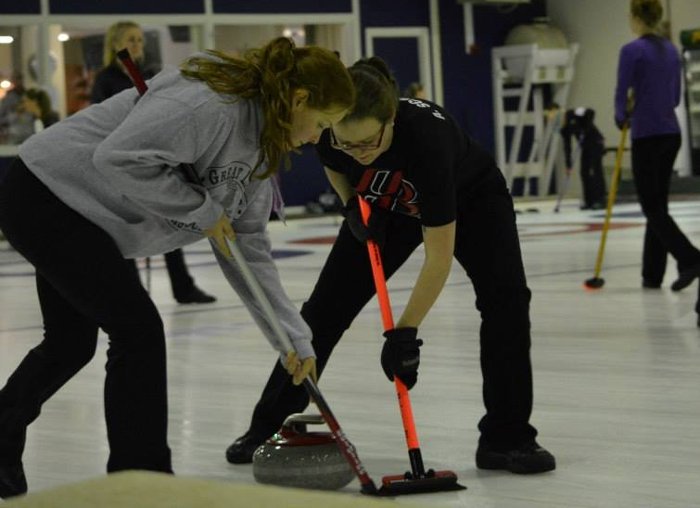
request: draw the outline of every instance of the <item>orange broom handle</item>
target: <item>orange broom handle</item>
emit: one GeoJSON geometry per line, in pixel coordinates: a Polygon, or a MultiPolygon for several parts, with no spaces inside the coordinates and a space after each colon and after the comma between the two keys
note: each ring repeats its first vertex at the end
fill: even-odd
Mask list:
{"type": "MultiPolygon", "coordinates": [[[[385,331],[393,329],[394,325],[391,307],[387,289],[385,276],[378,246],[374,240],[368,239],[367,245],[376,291],[385,331]]],[[[416,449],[420,447],[414,421],[411,403],[408,391],[405,384],[395,375],[394,380],[407,443],[409,449],[416,449]]],[[[371,209],[369,204],[362,198],[358,196],[359,203],[363,224],[368,225],[371,209]]]]}

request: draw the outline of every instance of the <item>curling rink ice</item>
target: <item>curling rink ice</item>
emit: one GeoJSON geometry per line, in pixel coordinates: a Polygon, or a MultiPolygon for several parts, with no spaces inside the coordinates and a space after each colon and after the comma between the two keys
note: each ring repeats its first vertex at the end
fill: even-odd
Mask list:
{"type": "MultiPolygon", "coordinates": [[[[689,508],[700,504],[700,330],[696,322],[697,282],[678,294],[668,288],[678,272],[671,258],[662,290],[642,290],[640,268],[644,219],[635,203],[616,205],[603,265],[604,289],[595,292],[583,290],[583,282],[592,276],[605,211],[581,211],[573,199],[553,214],[554,201],[515,205],[519,209],[539,209],[517,214],[526,271],[533,296],[531,307],[535,401],[532,422],[540,431],[539,442],[557,457],[557,471],[528,477],[476,470],[477,423],[483,412],[478,340],[479,324],[471,284],[457,263],[438,302],[419,331],[424,340],[418,384],[410,394],[426,468],[454,470],[468,490],[397,498],[400,503],[452,507],[634,507],[689,508]]],[[[218,303],[200,306],[175,304],[161,255],[153,259],[152,294],[162,314],[167,333],[170,416],[169,438],[177,475],[227,482],[254,483],[251,465],[229,466],[223,454],[227,446],[247,429],[251,413],[276,356],[222,276],[205,241],[186,248],[186,258],[199,287],[218,297],[218,303]]],[[[319,386],[374,480],[404,472],[409,466],[393,385],[386,380],[379,364],[382,324],[376,300],[372,300],[338,346],[319,386]]],[[[106,340],[102,335],[95,359],[44,406],[41,417],[30,427],[24,461],[30,493],[103,475],[108,454],[102,404],[106,340]]],[[[4,243],[0,243],[0,382],[4,382],[29,349],[41,340],[42,328],[30,267],[4,243]]],[[[341,220],[335,215],[270,223],[270,233],[284,285],[298,307],[310,293],[341,220]]],[[[423,257],[420,248],[388,285],[396,316],[407,300],[423,257]]],[[[671,213],[693,242],[700,247],[700,200],[672,202],[671,213]]],[[[356,480],[341,491],[363,503],[356,480]]]]}

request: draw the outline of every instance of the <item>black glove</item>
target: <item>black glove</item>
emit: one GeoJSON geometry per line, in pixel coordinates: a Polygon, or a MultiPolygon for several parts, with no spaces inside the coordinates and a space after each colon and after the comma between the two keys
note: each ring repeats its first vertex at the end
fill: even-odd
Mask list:
{"type": "Polygon", "coordinates": [[[615,118],[615,123],[618,129],[620,130],[624,129],[623,128],[628,122],[629,121],[627,117],[620,119],[619,118],[615,118]]]}
{"type": "Polygon", "coordinates": [[[381,355],[381,364],[384,371],[389,380],[393,382],[395,374],[410,390],[416,384],[420,359],[420,353],[419,348],[423,343],[422,339],[417,339],[417,328],[408,327],[406,328],[396,328],[389,330],[384,333],[386,340],[383,347],[381,355]]]}
{"type": "Polygon", "coordinates": [[[364,225],[361,214],[357,197],[352,197],[341,210],[341,214],[345,217],[347,223],[354,237],[360,242],[364,243],[369,239],[373,239],[381,248],[384,244],[385,238],[385,226],[390,212],[376,206],[371,206],[371,213],[367,227],[364,225]]]}

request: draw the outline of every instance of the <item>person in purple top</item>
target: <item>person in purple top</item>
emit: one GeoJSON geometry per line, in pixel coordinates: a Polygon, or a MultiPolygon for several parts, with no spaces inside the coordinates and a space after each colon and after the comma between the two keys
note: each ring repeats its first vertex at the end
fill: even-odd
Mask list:
{"type": "Polygon", "coordinates": [[[632,170],[639,201],[647,221],[644,243],[642,271],[642,286],[646,288],[659,288],[663,280],[668,252],[676,259],[679,277],[671,286],[672,291],[680,291],[692,283],[700,274],[700,251],[690,243],[668,212],[669,189],[674,161],[681,145],[680,129],[674,110],[680,100],[680,88],[681,66],[679,53],[670,41],[657,33],[663,10],[660,0],[630,0],[630,26],[638,38],[622,47],[619,58],[617,84],[615,95],[615,123],[620,128],[629,121],[631,127],[632,149],[632,170]]]}

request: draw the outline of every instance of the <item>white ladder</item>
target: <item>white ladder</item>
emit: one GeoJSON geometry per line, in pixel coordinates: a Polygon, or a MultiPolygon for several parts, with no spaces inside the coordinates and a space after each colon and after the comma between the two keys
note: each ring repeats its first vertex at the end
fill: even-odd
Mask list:
{"type": "Polygon", "coordinates": [[[547,194],[555,161],[559,153],[559,132],[561,116],[566,109],[570,86],[574,73],[574,64],[579,44],[573,44],[564,49],[540,49],[537,44],[495,47],[492,51],[492,64],[496,151],[496,159],[510,189],[516,177],[525,177],[524,195],[528,194],[528,180],[532,177],[539,178],[537,195],[541,197],[547,194]],[[545,85],[552,86],[552,102],[559,104],[559,112],[548,119],[545,118],[543,91],[545,85]],[[519,161],[525,127],[533,128],[533,140],[526,160],[519,161]],[[507,102],[516,102],[515,107],[506,108],[507,102]]]}

